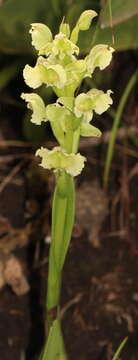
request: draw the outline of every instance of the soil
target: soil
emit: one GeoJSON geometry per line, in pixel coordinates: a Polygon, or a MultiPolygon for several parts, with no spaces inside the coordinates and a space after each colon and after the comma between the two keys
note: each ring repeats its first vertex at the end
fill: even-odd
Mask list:
{"type": "MultiPolygon", "coordinates": [[[[81,145],[83,153],[88,159],[86,168],[77,181],[76,188],[86,195],[82,199],[83,211],[79,220],[79,210],[71,242],[64,269],[61,300],[62,326],[67,350],[70,360],[111,360],[116,349],[124,338],[128,335],[128,340],[122,353],[120,359],[125,360],[138,360],[138,286],[137,276],[138,262],[138,243],[137,239],[138,227],[137,219],[138,215],[138,195],[137,178],[138,172],[137,161],[138,153],[136,145],[129,138],[125,137],[117,141],[116,149],[111,171],[108,192],[104,191],[102,185],[103,168],[107,146],[104,141],[97,145],[89,143],[81,145]],[[101,199],[103,206],[98,208],[101,199]]],[[[45,302],[50,232],[51,206],[51,196],[54,184],[53,176],[38,167],[38,162],[34,157],[35,145],[25,142],[19,127],[20,108],[15,104],[8,102],[14,84],[10,84],[9,88],[3,92],[4,101],[2,105],[1,115],[0,146],[1,150],[0,159],[1,166],[0,175],[1,180],[0,189],[0,260],[3,265],[12,254],[19,261],[21,268],[21,273],[28,285],[24,293],[17,294],[14,287],[6,280],[0,287],[0,360],[36,360],[44,343],[45,331],[45,302]],[[16,122],[12,122],[16,111],[16,122]]],[[[138,110],[136,99],[136,88],[131,93],[124,116],[124,126],[136,125],[138,110]]],[[[127,60],[128,78],[135,68],[135,57],[128,53],[117,55],[114,66],[117,74],[121,73],[122,66],[127,60]]],[[[111,86],[117,94],[116,104],[126,82],[126,73],[124,72],[118,83],[114,77],[111,86]]],[[[103,117],[103,122],[101,126],[106,132],[111,126],[104,126],[108,119],[103,117]]],[[[15,272],[15,281],[19,280],[15,272]]],[[[99,125],[99,117],[96,124],[99,125]]]]}

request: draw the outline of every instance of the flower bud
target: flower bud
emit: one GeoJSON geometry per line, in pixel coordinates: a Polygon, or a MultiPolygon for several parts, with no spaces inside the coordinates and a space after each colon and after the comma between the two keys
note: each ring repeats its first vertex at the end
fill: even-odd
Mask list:
{"type": "Polygon", "coordinates": [[[70,35],[70,28],[69,24],[64,23],[62,22],[59,29],[59,33],[63,33],[68,39],[70,35]]]}

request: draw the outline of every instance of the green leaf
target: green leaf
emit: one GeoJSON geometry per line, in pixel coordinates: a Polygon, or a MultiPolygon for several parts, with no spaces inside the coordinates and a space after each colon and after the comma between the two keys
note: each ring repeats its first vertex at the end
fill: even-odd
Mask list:
{"type": "Polygon", "coordinates": [[[88,123],[82,122],[81,127],[81,136],[85,136],[87,137],[92,136],[97,137],[101,136],[101,131],[99,129],[88,123]]]}
{"type": "MultiPolygon", "coordinates": [[[[137,15],[138,15],[138,4],[137,0],[110,0],[111,4],[112,14],[112,24],[115,25],[123,22],[137,15]]],[[[108,27],[110,26],[109,9],[108,2],[107,0],[106,5],[102,11],[101,12],[100,17],[101,27],[103,28],[108,27]]]]}
{"type": "Polygon", "coordinates": [[[39,360],[67,360],[67,358],[65,350],[63,338],[61,330],[60,323],[58,319],[54,320],[49,332],[49,334],[46,345],[42,354],[39,360]]]}
{"type": "Polygon", "coordinates": [[[95,40],[93,44],[94,45],[101,43],[102,44],[106,44],[110,46],[112,45],[112,34],[114,34],[114,42],[113,47],[117,50],[137,49],[138,47],[138,38],[137,34],[138,24],[138,16],[136,15],[133,17],[131,17],[127,20],[114,25],[113,29],[110,28],[112,27],[107,27],[103,29],[99,25],[96,31],[96,35],[95,40]]]}
{"type": "MultiPolygon", "coordinates": [[[[0,8],[0,32],[1,36],[0,47],[0,51],[5,53],[18,54],[26,54],[34,52],[32,45],[30,43],[30,38],[29,31],[31,23],[44,23],[56,26],[55,25],[58,21],[59,13],[53,16],[52,8],[53,10],[53,4],[55,4],[55,7],[58,11],[58,4],[56,0],[51,1],[39,0],[26,0],[22,1],[16,0],[6,0],[0,8]]],[[[60,5],[62,9],[62,2],[64,1],[60,0],[60,5]]]]}
{"type": "Polygon", "coordinates": [[[128,99],[128,97],[132,89],[135,85],[137,80],[138,73],[137,70],[136,70],[129,80],[120,99],[117,110],[115,115],[114,120],[111,131],[111,135],[109,141],[106,157],[105,163],[104,174],[104,186],[107,187],[109,179],[109,174],[112,161],[114,152],[114,148],[117,134],[117,132],[121,119],[124,108],[128,99]]]}

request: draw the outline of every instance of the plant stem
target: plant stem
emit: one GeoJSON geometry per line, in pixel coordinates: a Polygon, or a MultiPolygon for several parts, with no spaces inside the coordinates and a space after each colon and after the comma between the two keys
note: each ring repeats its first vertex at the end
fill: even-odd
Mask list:
{"type": "Polygon", "coordinates": [[[47,303],[47,307],[49,322],[50,327],[53,321],[50,313],[56,309],[56,317],[59,305],[60,295],[61,279],[62,271],[66,255],[69,245],[71,237],[72,229],[74,222],[74,216],[75,208],[74,204],[75,200],[74,179],[69,175],[65,173],[59,175],[56,186],[53,200],[52,215],[52,238],[50,250],[48,280],[47,303]]]}

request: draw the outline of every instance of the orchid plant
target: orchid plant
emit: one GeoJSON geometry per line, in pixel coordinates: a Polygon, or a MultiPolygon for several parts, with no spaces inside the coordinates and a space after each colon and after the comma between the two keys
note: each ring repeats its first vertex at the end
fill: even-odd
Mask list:
{"type": "Polygon", "coordinates": [[[58,145],[51,150],[43,147],[37,150],[36,155],[40,157],[41,161],[40,165],[45,169],[53,170],[55,174],[56,184],[53,198],[52,213],[52,230],[49,263],[47,299],[46,305],[47,309],[48,335],[47,341],[41,356],[42,360],[66,359],[66,357],[60,325],[60,311],[59,307],[62,272],[71,237],[74,222],[75,206],[75,196],[74,177],[80,174],[84,167],[86,158],[78,152],[79,141],[81,136],[101,136],[100,130],[91,124],[93,113],[101,114],[107,110],[112,103],[111,90],[105,92],[94,88],[85,93],[76,94],[76,90],[80,87],[82,80],[93,75],[95,68],[99,67],[101,71],[108,66],[112,58],[113,48],[103,44],[95,45],[84,59],[79,59],[79,48],[76,44],[78,40],[79,31],[84,31],[89,29],[91,22],[98,14],[92,10],[86,10],[80,16],[73,30],[71,32],[69,25],[63,21],[59,28],[59,33],[53,37],[51,31],[46,25],[38,23],[32,23],[30,32],[32,39],[32,44],[38,53],[38,58],[35,66],[33,67],[26,65],[23,72],[24,80],[29,87],[36,89],[42,85],[51,86],[57,97],[57,102],[45,106],[43,99],[36,93],[24,93],[20,96],[27,102],[27,106],[32,112],[31,121],[39,126],[43,122],[49,121],[54,135],[57,141],[58,145]]]}

